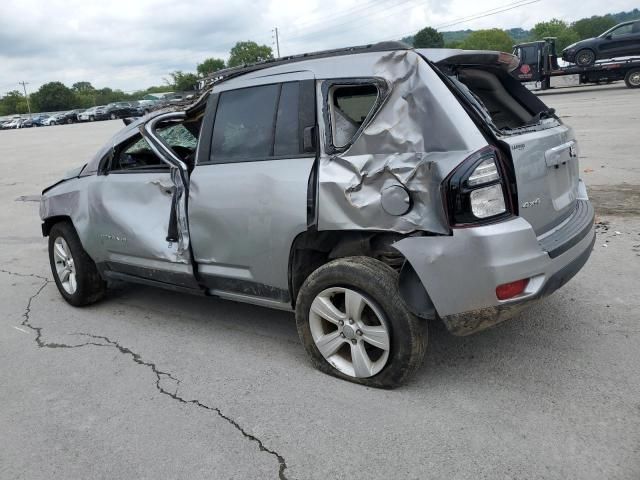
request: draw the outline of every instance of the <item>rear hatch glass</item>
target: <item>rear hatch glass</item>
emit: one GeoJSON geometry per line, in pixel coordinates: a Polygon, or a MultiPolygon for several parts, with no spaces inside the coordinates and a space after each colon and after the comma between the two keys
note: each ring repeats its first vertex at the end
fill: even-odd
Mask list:
{"type": "Polygon", "coordinates": [[[517,184],[519,214],[529,222],[538,236],[556,226],[568,217],[575,209],[578,192],[579,174],[576,145],[572,130],[561,123],[554,114],[537,96],[530,92],[508,73],[505,69],[495,65],[453,65],[444,63],[438,65],[459,92],[467,104],[472,107],[483,121],[510,152],[517,184]]]}

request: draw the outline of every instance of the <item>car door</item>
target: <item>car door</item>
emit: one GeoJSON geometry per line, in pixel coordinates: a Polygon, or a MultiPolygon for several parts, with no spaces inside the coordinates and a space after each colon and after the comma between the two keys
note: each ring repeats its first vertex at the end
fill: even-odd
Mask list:
{"type": "MultiPolygon", "coordinates": [[[[188,240],[188,231],[177,232],[179,212],[186,209],[180,206],[180,195],[184,186],[176,173],[177,168],[161,150],[157,142],[135,130],[127,139],[118,144],[104,160],[101,169],[88,193],[88,214],[97,238],[99,252],[94,259],[105,276],[135,280],[145,280],[149,283],[171,285],[198,290],[199,286],[194,276],[188,240]]],[[[171,147],[195,151],[197,142],[196,137],[181,124],[177,123],[162,127],[160,136],[166,136],[171,147]]],[[[186,229],[186,221],[180,224],[186,229]]]]}
{"type": "Polygon", "coordinates": [[[624,24],[610,31],[602,40],[599,46],[600,53],[599,58],[611,58],[630,55],[633,49],[634,39],[633,28],[634,24],[624,24]]]}
{"type": "Polygon", "coordinates": [[[626,55],[633,56],[640,55],[640,21],[637,21],[632,24],[631,32],[627,40],[626,51],[626,55]]]}
{"type": "Polygon", "coordinates": [[[200,281],[205,284],[211,293],[222,297],[286,308],[290,303],[288,284],[288,271],[290,248],[296,236],[307,229],[311,206],[314,202],[308,187],[316,159],[315,124],[315,83],[310,73],[299,72],[294,74],[272,76],[243,83],[236,81],[214,92],[209,101],[201,135],[197,164],[191,175],[188,212],[192,247],[200,281]]]}

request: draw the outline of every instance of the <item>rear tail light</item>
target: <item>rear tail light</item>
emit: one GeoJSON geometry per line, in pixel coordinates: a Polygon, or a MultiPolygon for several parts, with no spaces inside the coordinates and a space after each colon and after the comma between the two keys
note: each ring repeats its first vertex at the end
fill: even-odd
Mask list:
{"type": "Polygon", "coordinates": [[[520,280],[500,285],[496,289],[496,295],[499,300],[506,300],[517,296],[523,293],[528,284],[529,279],[522,279],[520,280]]]}
{"type": "Polygon", "coordinates": [[[470,193],[470,197],[471,209],[474,216],[481,219],[488,218],[504,213],[506,210],[504,196],[501,185],[499,183],[494,185],[474,190],[470,193]]]}
{"type": "Polygon", "coordinates": [[[469,157],[450,174],[443,184],[446,208],[448,212],[450,225],[454,227],[463,227],[496,221],[511,215],[510,196],[503,166],[501,162],[498,150],[493,147],[487,147],[476,152],[469,157]]]}

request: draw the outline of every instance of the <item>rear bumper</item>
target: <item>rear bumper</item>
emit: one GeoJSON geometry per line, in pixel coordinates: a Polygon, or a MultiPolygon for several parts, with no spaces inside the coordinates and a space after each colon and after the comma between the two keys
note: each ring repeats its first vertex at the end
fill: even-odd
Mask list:
{"type": "Polygon", "coordinates": [[[521,311],[524,307],[561,287],[579,271],[589,258],[595,240],[594,213],[588,200],[579,200],[574,214],[550,233],[541,238],[537,238],[530,224],[520,216],[494,225],[455,230],[450,237],[408,237],[394,244],[415,270],[439,315],[451,332],[457,335],[465,335],[479,331],[506,320],[521,311]],[[521,279],[530,279],[526,288],[519,296],[506,300],[497,300],[496,286],[521,279]]]}

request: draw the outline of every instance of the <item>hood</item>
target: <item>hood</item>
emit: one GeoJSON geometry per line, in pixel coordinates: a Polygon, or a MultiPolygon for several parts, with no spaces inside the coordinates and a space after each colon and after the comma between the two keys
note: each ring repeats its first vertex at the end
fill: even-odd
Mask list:
{"type": "Polygon", "coordinates": [[[584,39],[569,45],[565,47],[562,51],[563,52],[568,51],[566,50],[574,49],[578,46],[584,44],[589,43],[597,39],[595,38],[597,37],[594,37],[590,38],[584,39]]]}
{"type": "Polygon", "coordinates": [[[45,188],[41,193],[44,194],[56,186],[71,179],[80,177],[81,173],[84,171],[87,166],[86,162],[85,164],[67,171],[59,181],[45,188]]]}

